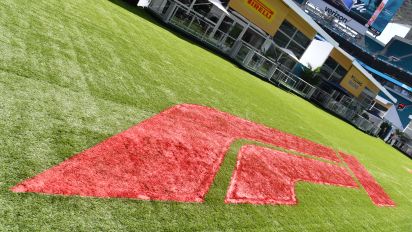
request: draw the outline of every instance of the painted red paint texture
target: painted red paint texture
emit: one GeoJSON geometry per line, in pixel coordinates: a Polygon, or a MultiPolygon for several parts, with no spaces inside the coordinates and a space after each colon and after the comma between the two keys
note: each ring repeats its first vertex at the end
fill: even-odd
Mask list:
{"type": "Polygon", "coordinates": [[[239,153],[236,168],[233,174],[225,201],[227,203],[275,204],[287,204],[292,205],[298,203],[295,194],[295,184],[299,181],[304,181],[321,184],[333,185],[346,187],[357,188],[356,183],[346,169],[335,165],[307,158],[289,154],[284,152],[270,149],[253,145],[247,145],[242,147],[239,153]]]}
{"type": "Polygon", "coordinates": [[[395,206],[395,202],[388,196],[384,190],[376,181],[373,177],[360,163],[356,158],[350,155],[343,153],[344,152],[339,152],[343,159],[347,164],[366,191],[369,196],[374,204],[378,206],[395,206]]]}
{"type": "Polygon", "coordinates": [[[340,160],[332,149],[292,135],[248,121],[214,109],[197,105],[181,104],[168,109],[163,112],[124,131],[40,174],[19,184],[11,189],[15,192],[35,192],[49,194],[76,195],[84,196],[132,198],[150,200],[168,200],[186,202],[202,202],[220,166],[225,154],[234,140],[241,138],[254,140],[335,161],[340,160]]]}

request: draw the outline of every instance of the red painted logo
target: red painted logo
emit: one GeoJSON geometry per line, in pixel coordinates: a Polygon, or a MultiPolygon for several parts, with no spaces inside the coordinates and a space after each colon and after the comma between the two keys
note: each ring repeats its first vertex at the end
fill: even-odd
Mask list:
{"type": "MultiPolygon", "coordinates": [[[[50,194],[73,195],[101,197],[117,197],[150,200],[164,200],[186,202],[203,202],[226,153],[233,142],[238,139],[253,140],[317,158],[317,160],[271,149],[248,145],[240,149],[237,166],[232,178],[225,202],[231,203],[278,204],[296,204],[294,185],[298,180],[354,188],[358,187],[348,170],[338,165],[341,161],[333,149],[324,146],[296,136],[289,134],[204,106],[183,104],[175,106],[124,131],[42,173],[19,184],[11,189],[15,192],[34,192],[50,194]],[[328,164],[320,160],[328,160],[328,164]]],[[[374,204],[382,206],[394,206],[394,203],[375,180],[354,157],[339,153],[367,192],[374,204]]]]}
{"type": "Polygon", "coordinates": [[[271,19],[274,13],[274,11],[272,10],[266,5],[259,0],[248,0],[247,3],[250,7],[257,11],[263,16],[269,20],[271,19]]]}

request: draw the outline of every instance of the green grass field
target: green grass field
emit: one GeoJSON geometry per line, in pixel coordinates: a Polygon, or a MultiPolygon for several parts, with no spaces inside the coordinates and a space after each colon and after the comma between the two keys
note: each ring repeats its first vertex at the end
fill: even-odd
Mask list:
{"type": "Polygon", "coordinates": [[[380,140],[367,135],[300,98],[261,81],[227,61],[165,28],[143,10],[125,4],[119,0],[108,1],[84,0],[62,1],[45,1],[2,0],[0,6],[0,231],[18,230],[25,231],[193,231],[197,230],[220,231],[412,231],[412,174],[407,171],[412,168],[412,161],[380,140]],[[330,186],[301,183],[296,187],[299,204],[294,206],[227,205],[223,203],[239,147],[248,141],[239,141],[233,144],[214,183],[203,204],[141,201],[137,200],[55,196],[30,193],[15,194],[9,191],[10,187],[133,125],[158,113],[166,108],[181,103],[192,103],[208,106],[342,150],[356,156],[397,204],[396,208],[380,208],[372,204],[365,191],[330,186]]]}

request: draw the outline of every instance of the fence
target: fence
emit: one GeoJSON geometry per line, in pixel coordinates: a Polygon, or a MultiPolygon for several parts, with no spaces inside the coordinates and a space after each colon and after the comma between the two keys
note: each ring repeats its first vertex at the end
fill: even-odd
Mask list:
{"type": "Polygon", "coordinates": [[[348,121],[355,126],[361,130],[375,136],[379,133],[380,129],[379,125],[375,124],[362,116],[363,110],[363,106],[356,102],[352,99],[347,98],[349,97],[344,96],[339,100],[335,99],[332,95],[322,90],[317,88],[311,96],[311,100],[322,106],[328,110],[334,113],[348,121]]]}
{"type": "Polygon", "coordinates": [[[280,86],[282,86],[307,99],[310,99],[313,94],[316,90],[316,87],[313,86],[295,75],[284,69],[282,69],[282,66],[278,66],[273,74],[269,79],[269,81],[280,86]]]}
{"type": "Polygon", "coordinates": [[[175,3],[177,4],[171,14],[168,22],[179,29],[193,36],[202,42],[216,48],[224,53],[228,53],[235,43],[236,39],[230,36],[229,33],[220,30],[216,28],[216,24],[209,19],[197,12],[188,10],[187,6],[175,3]]]}
{"type": "Polygon", "coordinates": [[[305,98],[309,99],[316,88],[308,83],[285,68],[279,63],[265,56],[252,46],[242,41],[238,41],[231,54],[232,57],[244,67],[267,79],[270,82],[275,85],[283,87],[289,91],[293,92],[305,98]]]}

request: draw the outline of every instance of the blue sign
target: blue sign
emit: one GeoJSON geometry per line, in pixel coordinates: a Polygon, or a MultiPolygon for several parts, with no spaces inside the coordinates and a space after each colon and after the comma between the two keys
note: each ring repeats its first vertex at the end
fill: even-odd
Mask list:
{"type": "Polygon", "coordinates": [[[385,28],[395,15],[396,13],[402,5],[403,4],[403,0],[389,0],[385,5],[383,9],[378,16],[374,22],[371,26],[370,29],[377,34],[380,34],[385,28]]]}
{"type": "Polygon", "coordinates": [[[391,20],[394,16],[402,4],[403,4],[404,0],[323,0],[336,8],[344,12],[353,19],[360,23],[360,24],[370,26],[370,29],[376,34],[380,34],[386,26],[391,20]]]}

